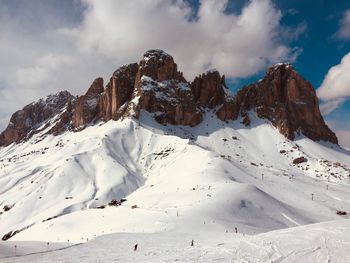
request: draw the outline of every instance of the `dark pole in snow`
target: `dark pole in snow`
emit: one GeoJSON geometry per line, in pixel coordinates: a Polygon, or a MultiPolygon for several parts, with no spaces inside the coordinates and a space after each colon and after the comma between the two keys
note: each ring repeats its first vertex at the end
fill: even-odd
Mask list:
{"type": "Polygon", "coordinates": [[[238,233],[238,230],[236,226],[235,229],[235,233],[238,233]]]}
{"type": "Polygon", "coordinates": [[[191,245],[193,248],[194,244],[194,240],[191,241],[191,245]]]}
{"type": "Polygon", "coordinates": [[[312,194],[312,200],[314,200],[314,194],[312,192],[311,196],[312,194]]]}
{"type": "Polygon", "coordinates": [[[137,251],[138,245],[139,244],[135,244],[134,247],[134,251],[137,251]]]}

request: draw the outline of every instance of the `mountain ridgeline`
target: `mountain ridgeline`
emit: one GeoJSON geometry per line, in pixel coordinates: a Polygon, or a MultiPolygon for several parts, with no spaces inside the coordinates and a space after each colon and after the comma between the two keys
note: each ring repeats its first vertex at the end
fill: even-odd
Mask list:
{"type": "Polygon", "coordinates": [[[243,87],[234,97],[229,91],[225,83],[225,77],[215,70],[209,71],[196,77],[191,83],[187,82],[183,75],[178,69],[173,57],[161,50],[151,50],[146,52],[140,62],[125,65],[114,72],[107,85],[105,87],[102,78],[95,79],[86,94],[77,98],[65,91],[30,104],[13,114],[7,127],[0,135],[0,146],[5,146],[28,139],[34,134],[40,132],[44,134],[58,134],[69,130],[78,131],[99,121],[117,120],[129,116],[138,118],[143,110],[153,113],[156,121],[162,124],[197,126],[202,121],[204,110],[209,109],[214,111],[219,119],[223,121],[232,121],[240,119],[247,126],[251,125],[250,115],[254,110],[258,117],[269,120],[278,130],[282,134],[289,139],[293,140],[297,134],[302,134],[315,141],[326,141],[337,144],[337,137],[329,128],[324,121],[319,109],[318,100],[314,89],[309,82],[302,78],[290,64],[277,64],[269,68],[264,78],[256,83],[243,87]]]}

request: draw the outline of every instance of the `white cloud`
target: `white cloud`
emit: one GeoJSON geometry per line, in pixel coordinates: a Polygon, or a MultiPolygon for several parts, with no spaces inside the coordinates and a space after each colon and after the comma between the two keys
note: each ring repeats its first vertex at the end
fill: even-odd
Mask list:
{"type": "Polygon", "coordinates": [[[256,73],[270,63],[285,59],[293,59],[293,52],[288,46],[284,45],[279,37],[283,30],[280,25],[281,12],[275,8],[269,0],[254,0],[244,7],[240,15],[226,14],[225,10],[228,0],[201,0],[197,19],[189,19],[193,11],[184,1],[156,0],[145,0],[123,1],[103,0],[99,1],[84,0],[87,7],[83,22],[80,26],[72,30],[71,34],[75,35],[79,46],[84,52],[97,52],[109,56],[118,62],[125,63],[131,60],[138,61],[140,56],[146,49],[157,48],[165,49],[174,56],[180,68],[189,79],[209,68],[214,67],[229,77],[245,77],[256,73]]]}
{"type": "Polygon", "coordinates": [[[350,95],[350,52],[344,56],[339,64],[330,68],[323,81],[320,87],[317,91],[317,94],[320,99],[324,101],[324,103],[321,108],[326,115],[331,112],[343,103],[350,95]]]}
{"type": "Polygon", "coordinates": [[[327,115],[334,111],[334,110],[338,108],[344,103],[345,99],[341,98],[337,98],[339,99],[333,99],[328,101],[324,101],[324,102],[320,104],[320,109],[322,113],[322,114],[327,115]]]}
{"type": "MultiPolygon", "coordinates": [[[[350,52],[344,56],[339,64],[334,66],[330,68],[317,92],[318,97],[324,102],[320,106],[322,113],[326,115],[332,112],[343,104],[350,95],[350,52]]],[[[350,9],[344,12],[344,14],[340,22],[340,27],[338,31],[333,35],[337,38],[345,40],[350,40],[350,9]]]]}
{"type": "Polygon", "coordinates": [[[27,86],[28,88],[37,89],[41,89],[41,84],[48,81],[52,82],[52,80],[56,80],[57,73],[62,70],[62,67],[73,64],[77,62],[74,58],[68,56],[60,55],[47,54],[39,59],[34,65],[27,67],[23,68],[19,68],[16,73],[17,77],[18,84],[23,86],[27,86]]]}
{"type": "Polygon", "coordinates": [[[342,19],[340,22],[340,28],[338,32],[337,32],[335,36],[341,39],[348,40],[350,40],[350,10],[347,10],[344,14],[342,19]]]}
{"type": "MultiPolygon", "coordinates": [[[[28,1],[13,0],[3,1],[0,7],[0,101],[1,123],[17,110],[34,100],[60,90],[68,90],[74,94],[83,94],[95,77],[102,76],[107,81],[113,71],[122,64],[139,61],[142,54],[148,49],[161,48],[171,53],[189,81],[196,75],[210,68],[216,68],[229,77],[247,77],[255,74],[272,63],[282,60],[294,60],[300,51],[287,45],[289,40],[284,33],[291,29],[280,26],[282,14],[269,0],[252,0],[237,14],[227,14],[225,10],[228,0],[201,0],[197,15],[193,17],[195,11],[183,0],[90,0],[42,1],[38,0],[28,1]]],[[[305,29],[299,29],[297,35],[305,29]]]]}

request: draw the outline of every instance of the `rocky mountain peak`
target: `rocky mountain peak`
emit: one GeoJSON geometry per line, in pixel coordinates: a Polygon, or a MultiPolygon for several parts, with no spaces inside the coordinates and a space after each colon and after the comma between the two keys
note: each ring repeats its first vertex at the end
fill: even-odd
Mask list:
{"type": "Polygon", "coordinates": [[[205,106],[210,108],[214,108],[215,106],[223,104],[225,99],[225,89],[227,89],[225,82],[225,77],[220,75],[220,73],[216,70],[210,70],[203,74],[202,74],[195,78],[191,85],[192,90],[195,98],[199,103],[200,105],[205,106]]]}
{"type": "Polygon", "coordinates": [[[269,68],[266,75],[261,81],[245,87],[236,94],[235,101],[236,107],[241,112],[246,112],[250,110],[255,109],[260,118],[265,118],[271,121],[276,128],[289,139],[294,139],[297,134],[302,134],[314,140],[320,140],[329,141],[333,143],[337,143],[336,135],[331,131],[324,121],[319,109],[318,100],[314,89],[311,84],[298,74],[290,64],[278,64],[269,68]]]}
{"type": "Polygon", "coordinates": [[[132,64],[125,65],[116,70],[110,80],[103,95],[101,95],[99,103],[99,117],[103,120],[107,121],[111,119],[117,120],[123,113],[125,108],[125,106],[122,110],[122,106],[132,99],[132,95],[134,91],[135,81],[138,70],[138,63],[130,63],[132,64]]]}
{"type": "Polygon", "coordinates": [[[295,70],[293,64],[292,64],[288,62],[284,63],[277,63],[269,67],[267,71],[267,74],[269,74],[273,72],[284,71],[288,71],[293,70],[293,71],[295,70]]]}
{"type": "Polygon", "coordinates": [[[67,111],[74,101],[74,97],[67,91],[61,91],[54,95],[48,95],[45,99],[41,99],[26,106],[21,110],[18,111],[13,114],[7,127],[0,135],[0,146],[5,146],[14,142],[18,142],[38,132],[42,131],[51,127],[50,129],[52,133],[60,131],[62,127],[68,123],[66,122],[60,122],[58,118],[50,123],[49,120],[57,116],[68,115],[67,111]]]}
{"type": "Polygon", "coordinates": [[[242,88],[234,97],[229,91],[225,83],[225,77],[216,70],[211,70],[196,77],[192,83],[188,83],[178,69],[172,56],[161,50],[149,50],[143,56],[140,62],[125,65],[116,70],[105,88],[102,78],[97,78],[91,85],[85,95],[81,96],[76,100],[67,92],[45,99],[45,103],[30,104],[22,110],[14,114],[8,127],[0,136],[0,145],[6,145],[20,140],[30,135],[38,125],[64,109],[64,114],[59,115],[58,120],[50,132],[55,133],[61,132],[68,127],[76,131],[85,128],[90,122],[116,120],[128,116],[138,117],[143,110],[153,113],[155,119],[162,124],[184,125],[195,126],[202,121],[205,108],[214,110],[221,121],[236,120],[241,117],[244,125],[249,126],[251,122],[249,115],[251,111],[255,111],[258,117],[269,120],[280,132],[288,138],[293,140],[297,134],[302,134],[314,140],[321,140],[337,143],[337,138],[325,123],[321,115],[316,94],[311,84],[299,75],[292,65],[287,63],[281,63],[271,66],[262,80],[242,88]]]}
{"type": "Polygon", "coordinates": [[[177,65],[174,61],[173,57],[165,52],[161,50],[155,49],[157,50],[149,50],[144,54],[142,59],[139,63],[139,70],[137,78],[139,79],[143,76],[147,76],[157,81],[172,80],[177,80],[181,82],[186,82],[185,77],[184,79],[182,72],[177,71],[177,65]]]}
{"type": "Polygon", "coordinates": [[[93,82],[88,90],[85,95],[81,96],[77,99],[76,107],[74,111],[72,120],[72,124],[75,129],[79,129],[84,128],[86,124],[90,123],[96,116],[98,112],[99,95],[104,91],[103,80],[102,78],[96,78],[93,82]]]}
{"type": "Polygon", "coordinates": [[[88,90],[85,95],[87,97],[94,97],[99,94],[101,94],[104,90],[103,82],[103,78],[100,77],[95,79],[88,90]]]}

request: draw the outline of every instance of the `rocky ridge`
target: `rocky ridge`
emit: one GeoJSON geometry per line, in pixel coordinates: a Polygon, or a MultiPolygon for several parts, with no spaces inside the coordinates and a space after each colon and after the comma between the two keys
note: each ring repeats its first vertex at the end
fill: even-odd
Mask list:
{"type": "Polygon", "coordinates": [[[202,120],[205,109],[213,110],[221,121],[237,120],[239,117],[246,126],[250,125],[249,112],[255,111],[258,117],[267,119],[286,137],[293,140],[297,134],[303,134],[313,140],[322,140],[337,144],[336,135],[331,131],[322,118],[319,108],[316,94],[311,84],[300,76],[290,64],[277,64],[269,68],[265,77],[261,81],[244,87],[234,97],[229,91],[225,83],[225,77],[215,70],[209,71],[196,77],[192,83],[187,82],[182,73],[178,69],[173,57],[161,50],[150,50],[145,53],[141,61],[123,66],[114,72],[108,84],[104,87],[102,78],[96,78],[85,95],[75,98],[67,92],[63,92],[27,106],[13,115],[8,126],[0,136],[0,146],[5,146],[25,139],[44,129],[46,134],[56,134],[70,129],[78,131],[95,122],[102,121],[117,120],[126,116],[139,117],[141,111],[145,110],[154,114],[154,118],[161,124],[185,125],[194,126],[198,125],[202,120]]]}
{"type": "Polygon", "coordinates": [[[67,91],[63,91],[53,95],[48,95],[45,99],[41,99],[26,106],[21,110],[18,111],[13,114],[7,127],[0,135],[0,146],[5,146],[9,144],[30,138],[33,134],[45,131],[50,134],[57,134],[68,129],[75,106],[75,98],[67,91]]]}
{"type": "Polygon", "coordinates": [[[315,90],[310,83],[300,76],[290,64],[276,64],[268,69],[267,73],[264,78],[256,83],[246,86],[237,93],[233,100],[225,102],[222,107],[218,110],[218,117],[223,120],[234,120],[240,114],[248,125],[249,121],[248,111],[255,110],[259,118],[268,119],[283,135],[292,140],[295,138],[296,134],[302,134],[315,141],[323,140],[336,144],[338,143],[336,135],[331,131],[324,121],[319,109],[318,101],[315,90]]]}

